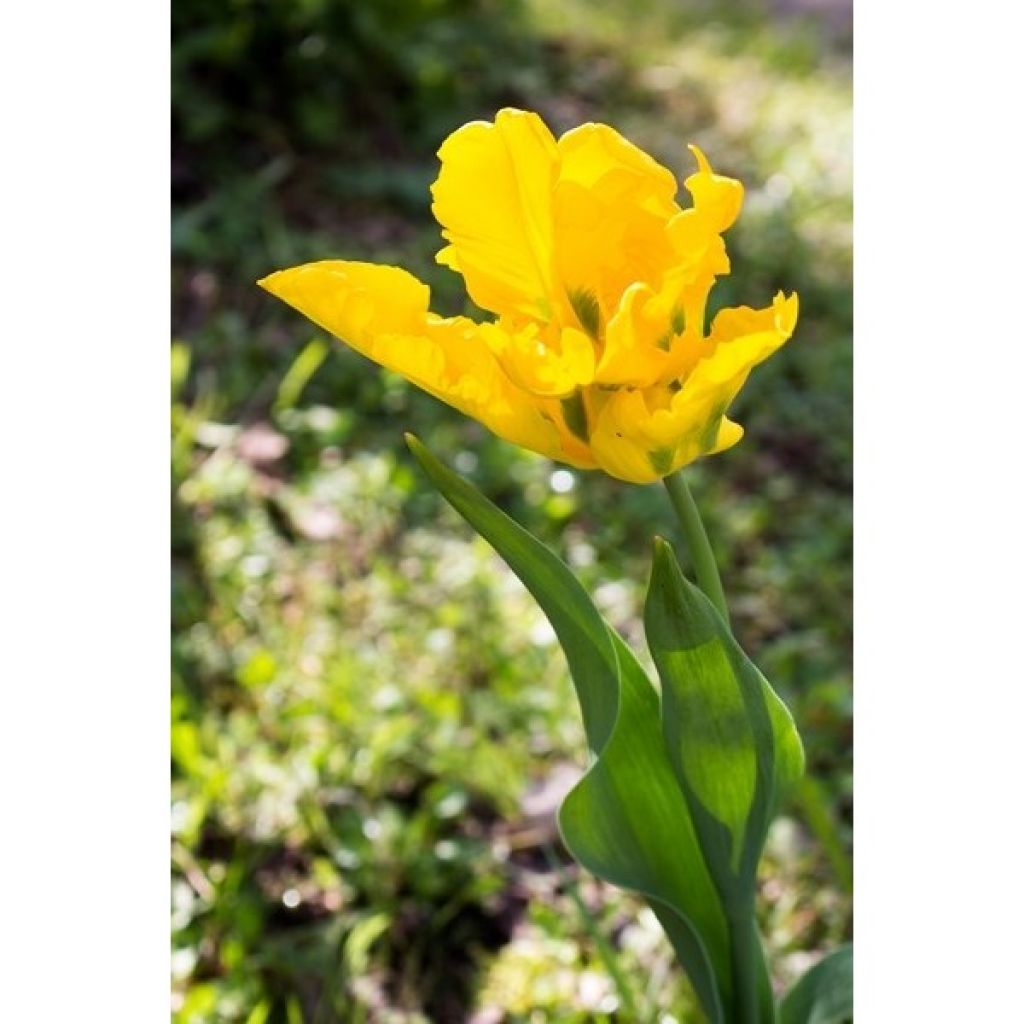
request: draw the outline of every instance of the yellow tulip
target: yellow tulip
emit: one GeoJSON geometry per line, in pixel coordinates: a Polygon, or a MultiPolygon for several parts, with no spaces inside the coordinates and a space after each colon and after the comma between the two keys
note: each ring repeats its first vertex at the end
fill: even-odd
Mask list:
{"type": "Polygon", "coordinates": [[[502,438],[578,468],[597,468],[626,481],[646,483],[667,475],[703,455],[719,452],[738,442],[744,431],[724,415],[751,370],[791,337],[797,317],[797,296],[778,294],[770,307],[724,309],[705,330],[706,302],[715,278],[730,271],[722,234],[737,218],[744,194],[740,182],[714,173],[703,153],[690,146],[699,167],[684,183],[694,202],[685,210],[676,203],[677,182],[669,171],[605,124],[584,124],[556,140],[537,114],[505,108],[490,122],[470,122],[448,137],[439,150],[441,172],[432,187],[433,209],[447,243],[437,261],[462,275],[469,297],[496,319],[481,324],[462,316],[445,318],[431,312],[429,288],[401,268],[332,259],[278,271],[258,283],[350,346],[482,423],[502,438]]]}

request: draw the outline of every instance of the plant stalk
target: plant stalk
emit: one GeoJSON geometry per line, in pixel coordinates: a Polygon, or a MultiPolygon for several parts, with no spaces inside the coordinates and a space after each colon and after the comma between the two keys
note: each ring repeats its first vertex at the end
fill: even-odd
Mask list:
{"type": "Polygon", "coordinates": [[[714,605],[728,626],[730,620],[724,592],[713,552],[697,506],[681,471],[677,471],[664,478],[664,484],[674,508],[691,558],[699,587],[714,605]]]}
{"type": "Polygon", "coordinates": [[[747,912],[730,917],[729,923],[731,964],[733,977],[735,1017],[736,1024],[770,1024],[760,1019],[758,992],[758,942],[754,924],[753,907],[747,912]]]}

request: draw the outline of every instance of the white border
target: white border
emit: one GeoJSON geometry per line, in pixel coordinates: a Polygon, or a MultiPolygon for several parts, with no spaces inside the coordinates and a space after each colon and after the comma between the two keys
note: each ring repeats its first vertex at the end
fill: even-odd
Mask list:
{"type": "Polygon", "coordinates": [[[855,362],[856,996],[860,1021],[1009,1021],[1020,1016],[1021,814],[1022,765],[1021,526],[1023,519],[1019,412],[1024,404],[1024,333],[1016,307],[1024,288],[1020,189],[1022,68],[1016,10],[1006,4],[892,4],[858,0],[855,13],[855,362]]]}
{"type": "Polygon", "coordinates": [[[168,883],[168,470],[169,36],[166,6],[122,1],[103,4],[9,4],[0,35],[0,117],[4,138],[0,192],[4,286],[1,424],[3,485],[0,569],[4,607],[0,773],[3,788],[0,875],[4,882],[3,1017],[10,1021],[166,1020],[169,996],[168,883]]]}

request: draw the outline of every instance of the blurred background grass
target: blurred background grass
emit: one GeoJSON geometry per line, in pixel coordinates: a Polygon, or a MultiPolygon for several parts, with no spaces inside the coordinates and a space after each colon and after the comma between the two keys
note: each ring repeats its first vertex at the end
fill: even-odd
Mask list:
{"type": "Polygon", "coordinates": [[[689,471],[721,560],[739,637],[793,708],[808,748],[811,781],[791,798],[772,833],[763,875],[761,911],[779,984],[850,932],[851,636],[851,188],[849,10],[845,0],[567,0],[554,5],[535,0],[174,0],[173,21],[173,733],[173,1011],[178,1022],[562,1022],[696,1019],[693,1000],[652,917],[628,896],[579,873],[559,848],[551,814],[584,760],[582,730],[563,661],[543,618],[501,562],[435,495],[406,454],[400,436],[408,428],[572,563],[611,620],[643,652],[638,619],[652,533],[674,529],[664,492],[558,467],[514,448],[331,341],[253,285],[267,271],[317,257],[359,258],[401,264],[431,283],[438,309],[468,310],[458,277],[432,263],[441,239],[428,211],[437,145],[452,128],[508,104],[538,110],[557,133],[588,119],[611,123],[682,177],[689,171],[688,140],[748,187],[745,211],[728,237],[735,272],[716,287],[713,304],[765,304],[778,287],[800,291],[801,321],[795,340],[756,373],[735,407],[748,435],[740,446],[689,471]],[[606,936],[626,978],[617,982],[599,937],[606,936]]]}

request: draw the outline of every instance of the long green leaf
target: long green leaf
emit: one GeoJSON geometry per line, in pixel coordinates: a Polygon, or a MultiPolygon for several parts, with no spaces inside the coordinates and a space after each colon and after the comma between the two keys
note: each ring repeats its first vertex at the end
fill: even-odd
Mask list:
{"type": "Polygon", "coordinates": [[[853,1020],[853,947],[846,945],[832,952],[801,977],[790,990],[781,1004],[780,1024],[846,1024],[853,1020]]]}
{"type": "Polygon", "coordinates": [[[689,805],[709,867],[727,905],[752,902],[757,869],[767,830],[781,792],[803,773],[803,752],[799,736],[787,709],[753,663],[746,656],[708,598],[684,577],[669,544],[658,540],[645,613],[647,639],[662,682],[663,729],[670,762],[689,805]]]}
{"type": "Polygon", "coordinates": [[[700,850],[685,799],[673,777],[661,735],[658,697],[626,645],[615,635],[616,649],[621,655],[621,706],[611,737],[599,758],[564,800],[559,812],[559,824],[566,846],[579,862],[603,879],[647,896],[688,972],[701,1003],[712,1020],[731,1020],[732,979],[726,918],[700,850]]]}
{"type": "Polygon", "coordinates": [[[729,628],[705,594],[684,578],[669,544],[657,541],[645,613],[646,636],[662,683],[662,727],[667,755],[694,824],[700,848],[722,901],[728,923],[736,983],[748,994],[739,1019],[773,1021],[775,1009],[763,954],[754,924],[756,869],[780,790],[802,774],[803,756],[798,734],[784,705],[734,640],[729,628]]]}
{"type": "Polygon", "coordinates": [[[647,896],[688,973],[708,1018],[715,1024],[732,1021],[732,980],[727,926],[723,908],[700,851],[688,807],[666,755],[657,693],[630,650],[616,633],[608,627],[571,571],[549,550],[433,456],[414,437],[406,437],[411,450],[439,491],[499,552],[542,607],[563,646],[582,710],[589,745],[597,757],[586,774],[564,801],[558,818],[564,842],[575,858],[598,877],[647,896]]]}
{"type": "MultiPolygon", "coordinates": [[[[607,625],[597,612],[585,591],[567,567],[535,538],[490,502],[466,481],[441,463],[412,435],[405,435],[409,448],[440,493],[500,554],[539,603],[549,620],[565,653],[581,707],[588,744],[596,756],[602,751],[611,733],[618,709],[618,667],[616,654],[607,625]]],[[[644,682],[651,689],[645,675],[644,682]]]]}

